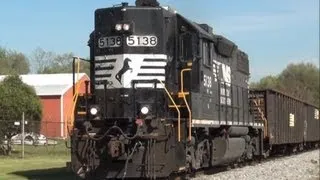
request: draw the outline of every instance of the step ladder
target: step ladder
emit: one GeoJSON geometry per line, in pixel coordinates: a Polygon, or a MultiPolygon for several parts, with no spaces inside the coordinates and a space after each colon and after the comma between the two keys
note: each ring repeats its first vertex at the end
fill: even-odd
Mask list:
{"type": "Polygon", "coordinates": [[[162,81],[159,80],[162,85],[168,96],[171,101],[168,105],[169,108],[174,109],[177,111],[178,115],[178,142],[182,141],[181,140],[181,110],[183,109],[187,109],[188,113],[188,140],[191,141],[192,135],[192,114],[191,109],[187,100],[187,96],[191,95],[190,94],[190,92],[185,92],[184,89],[184,73],[187,72],[191,71],[192,69],[191,70],[192,63],[188,63],[188,68],[185,68],[180,71],[180,91],[177,93],[172,93],[174,92],[169,93],[169,92],[162,81]],[[176,101],[180,103],[177,105],[176,101]]]}
{"type": "Polygon", "coordinates": [[[263,97],[259,97],[254,95],[255,96],[250,97],[251,106],[252,114],[256,122],[257,121],[262,121],[264,124],[264,137],[267,137],[268,135],[268,127],[267,120],[265,114],[265,101],[263,97]]]}

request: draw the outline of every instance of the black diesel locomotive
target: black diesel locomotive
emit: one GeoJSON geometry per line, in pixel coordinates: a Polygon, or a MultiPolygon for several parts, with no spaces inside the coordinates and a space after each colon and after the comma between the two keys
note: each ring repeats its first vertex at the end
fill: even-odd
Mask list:
{"type": "Polygon", "coordinates": [[[150,178],[167,177],[174,172],[192,171],[203,168],[229,163],[249,160],[266,155],[266,147],[269,151],[272,147],[263,143],[268,137],[266,126],[267,121],[264,115],[264,111],[255,100],[261,96],[249,96],[248,84],[249,74],[249,63],[247,54],[242,51],[232,42],[224,37],[212,33],[212,29],[209,25],[192,22],[168,7],[160,7],[156,1],[149,1],[137,0],[135,6],[129,6],[126,2],[114,7],[99,9],[95,11],[95,27],[89,39],[91,73],[90,85],[86,83],[88,93],[78,99],[76,108],[74,126],[71,137],[72,143],[72,156],[71,163],[73,171],[80,177],[90,179],[139,178],[150,178]]]}

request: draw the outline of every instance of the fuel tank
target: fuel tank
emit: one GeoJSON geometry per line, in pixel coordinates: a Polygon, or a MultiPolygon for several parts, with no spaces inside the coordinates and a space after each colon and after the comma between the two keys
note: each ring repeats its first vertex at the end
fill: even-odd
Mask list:
{"type": "Polygon", "coordinates": [[[245,145],[246,143],[244,138],[219,138],[221,137],[213,139],[212,142],[213,145],[212,150],[212,157],[211,162],[213,166],[216,165],[220,165],[229,163],[235,161],[241,157],[244,154],[245,150],[245,145]]]}

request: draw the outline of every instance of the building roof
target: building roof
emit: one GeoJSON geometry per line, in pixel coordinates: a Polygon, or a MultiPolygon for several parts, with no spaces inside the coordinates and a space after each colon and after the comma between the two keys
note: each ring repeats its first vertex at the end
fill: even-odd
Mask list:
{"type": "MultiPolygon", "coordinates": [[[[34,74],[20,75],[20,78],[21,76],[23,82],[29,85],[34,87],[37,95],[40,96],[45,96],[62,95],[69,89],[72,87],[73,83],[73,78],[72,73],[66,73],[64,74],[34,74]]],[[[85,73],[80,73],[78,79],[76,74],[75,79],[75,80],[79,79],[79,80],[85,76],[89,78],[85,73]]],[[[0,81],[2,81],[6,76],[7,75],[0,75],[0,81]]]]}

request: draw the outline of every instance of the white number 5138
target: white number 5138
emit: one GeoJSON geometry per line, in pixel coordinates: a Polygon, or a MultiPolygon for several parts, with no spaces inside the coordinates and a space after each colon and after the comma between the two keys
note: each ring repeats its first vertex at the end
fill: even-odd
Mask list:
{"type": "Polygon", "coordinates": [[[126,42],[128,46],[137,46],[148,47],[152,47],[156,46],[158,42],[157,42],[158,40],[156,36],[137,36],[133,35],[128,37],[127,36],[126,42]]]}

